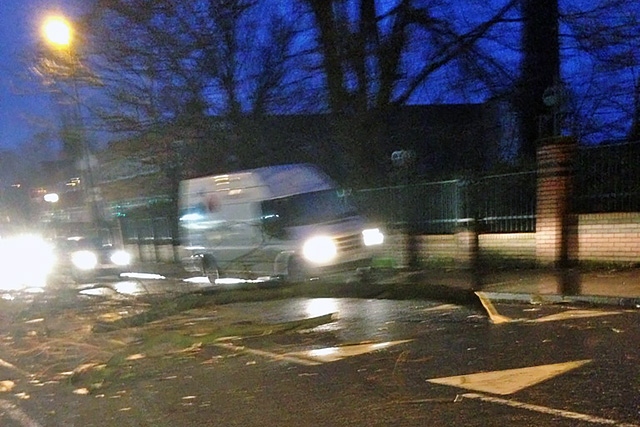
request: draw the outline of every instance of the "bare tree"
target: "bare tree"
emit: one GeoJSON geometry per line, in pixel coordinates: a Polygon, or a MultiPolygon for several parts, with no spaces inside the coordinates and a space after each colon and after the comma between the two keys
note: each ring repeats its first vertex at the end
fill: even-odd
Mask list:
{"type": "Polygon", "coordinates": [[[560,83],[560,52],[559,29],[559,11],[558,0],[522,0],[522,7],[522,60],[520,70],[520,79],[515,96],[515,107],[519,114],[521,142],[520,155],[526,159],[535,159],[536,153],[536,143],[541,136],[551,136],[552,131],[548,129],[541,129],[541,118],[546,115],[548,107],[544,104],[543,99],[544,92],[551,87],[560,83]]]}
{"type": "Polygon", "coordinates": [[[565,43],[574,60],[569,79],[579,98],[576,112],[580,118],[579,135],[588,140],[600,140],[618,136],[625,136],[631,140],[640,140],[640,13],[632,2],[621,0],[597,0],[586,6],[578,2],[568,2],[561,14],[561,22],[566,26],[565,43]]]}
{"type": "Polygon", "coordinates": [[[455,8],[438,0],[416,2],[405,0],[393,3],[377,2],[373,0],[350,1],[346,0],[304,0],[312,13],[317,26],[317,44],[323,56],[323,70],[326,80],[329,110],[337,116],[337,134],[347,155],[347,169],[364,184],[379,180],[386,175],[389,155],[381,150],[380,138],[388,137],[384,128],[386,115],[397,107],[419,99],[423,101],[434,76],[464,57],[478,52],[474,49],[480,41],[489,36],[498,25],[508,21],[517,1],[505,1],[487,13],[487,8],[478,8],[480,20],[456,21],[455,8]]]}
{"type": "Polygon", "coordinates": [[[300,31],[295,18],[275,8],[267,7],[256,0],[193,1],[168,0],[152,2],[144,0],[99,0],[87,18],[86,30],[91,32],[91,43],[95,53],[94,64],[105,82],[105,103],[97,110],[113,130],[124,131],[146,131],[170,123],[178,126],[163,126],[160,131],[163,135],[157,149],[168,152],[166,143],[189,136],[199,145],[200,173],[213,171],[202,168],[215,166],[224,170],[228,159],[250,160],[251,155],[242,144],[243,125],[247,116],[261,116],[268,112],[292,109],[292,97],[305,85],[306,75],[289,71],[299,69],[306,53],[294,45],[300,31]],[[181,129],[176,135],[167,135],[168,129],[181,129]],[[216,135],[215,145],[204,136],[216,135]]]}

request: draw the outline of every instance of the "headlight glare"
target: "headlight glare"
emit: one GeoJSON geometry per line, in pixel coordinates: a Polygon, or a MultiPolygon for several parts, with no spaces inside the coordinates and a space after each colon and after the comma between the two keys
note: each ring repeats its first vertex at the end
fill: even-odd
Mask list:
{"type": "Polygon", "coordinates": [[[370,246],[383,244],[384,240],[384,236],[382,232],[377,228],[372,229],[367,229],[362,231],[363,239],[365,246],[370,246]]]}
{"type": "Polygon", "coordinates": [[[118,266],[124,266],[129,265],[131,261],[131,257],[129,253],[123,250],[118,250],[113,253],[110,258],[111,262],[118,266]]]}
{"type": "Polygon", "coordinates": [[[53,247],[40,236],[33,234],[22,234],[0,239],[0,270],[3,276],[0,285],[1,290],[15,290],[27,287],[45,287],[48,276],[52,270],[55,262],[53,247]]]}
{"type": "Polygon", "coordinates": [[[334,259],[337,253],[337,249],[335,244],[331,238],[326,236],[315,236],[306,241],[303,247],[303,254],[304,258],[313,263],[320,264],[327,263],[334,259]]]}
{"type": "Polygon", "coordinates": [[[72,262],[75,267],[81,270],[91,270],[95,268],[98,263],[98,259],[95,253],[87,250],[81,250],[73,253],[71,257],[72,262]]]}

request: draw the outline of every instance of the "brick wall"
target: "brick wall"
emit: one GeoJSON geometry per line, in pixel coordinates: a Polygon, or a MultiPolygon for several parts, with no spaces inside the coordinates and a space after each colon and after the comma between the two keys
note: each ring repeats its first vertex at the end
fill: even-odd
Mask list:
{"type": "MultiPolygon", "coordinates": [[[[585,214],[577,216],[577,246],[571,249],[577,251],[573,258],[581,262],[603,262],[624,265],[630,263],[640,262],[640,213],[607,213],[605,214],[585,214]]],[[[547,258],[539,259],[541,239],[534,233],[506,233],[504,234],[479,234],[479,248],[481,256],[489,256],[498,259],[546,264],[547,258]]],[[[434,262],[455,265],[465,265],[469,260],[469,249],[465,244],[469,242],[463,234],[433,235],[419,237],[420,259],[423,263],[434,262]]],[[[398,266],[406,266],[404,239],[402,235],[396,234],[387,237],[385,255],[393,259],[398,266]]]]}
{"type": "Polygon", "coordinates": [[[480,250],[482,255],[487,256],[495,255],[495,256],[506,259],[531,262],[536,259],[536,233],[509,233],[507,234],[482,234],[479,236],[480,250]]]}
{"type": "MultiPolygon", "coordinates": [[[[419,259],[422,264],[438,264],[467,266],[471,259],[473,240],[470,232],[465,231],[456,234],[440,235],[426,235],[418,237],[419,259]]],[[[510,259],[531,262],[535,260],[536,252],[536,240],[535,233],[510,233],[508,234],[480,234],[479,239],[479,249],[481,254],[499,257],[503,259],[510,259]]],[[[403,234],[396,233],[385,237],[385,249],[382,255],[392,259],[395,265],[403,267],[407,264],[406,247],[406,240],[403,234]]]]}
{"type": "MultiPolygon", "coordinates": [[[[578,261],[603,262],[625,264],[640,261],[640,213],[582,214],[578,218],[578,261]]],[[[507,233],[503,234],[479,234],[479,248],[481,256],[488,256],[498,260],[511,260],[529,263],[537,262],[537,240],[536,233],[507,233]]],[[[419,258],[424,265],[429,263],[462,266],[466,266],[470,259],[469,236],[463,233],[446,235],[430,235],[418,236],[419,258]]],[[[406,245],[406,237],[401,233],[393,233],[386,236],[380,256],[392,260],[395,266],[402,267],[407,266],[406,245]]],[[[140,248],[132,244],[128,249],[141,261],[152,261],[171,262],[174,257],[172,245],[162,245],[158,247],[151,245],[144,245],[140,248]]]]}
{"type": "Polygon", "coordinates": [[[618,262],[624,263],[640,261],[640,213],[610,213],[606,214],[588,214],[579,216],[578,225],[578,258],[583,261],[618,262]]]}

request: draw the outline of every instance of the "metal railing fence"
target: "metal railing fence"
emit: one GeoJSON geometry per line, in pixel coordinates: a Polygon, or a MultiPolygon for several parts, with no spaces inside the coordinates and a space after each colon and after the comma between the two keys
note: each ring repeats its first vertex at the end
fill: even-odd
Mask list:
{"type": "Polygon", "coordinates": [[[171,219],[166,217],[151,218],[121,219],[120,224],[123,240],[127,244],[169,244],[178,236],[173,236],[173,229],[171,219]]]}
{"type": "Polygon", "coordinates": [[[480,179],[477,185],[478,212],[477,217],[480,222],[480,230],[484,232],[500,233],[519,232],[535,232],[536,206],[536,183],[537,175],[535,171],[525,172],[487,176],[480,179]]]}
{"type": "Polygon", "coordinates": [[[353,192],[352,196],[358,206],[369,219],[394,227],[411,227],[417,232],[427,234],[451,233],[476,221],[483,232],[535,232],[535,206],[536,172],[523,172],[519,173],[487,176],[474,181],[468,180],[454,180],[361,190],[353,192]]]}
{"type": "MultiPolygon", "coordinates": [[[[349,196],[369,219],[392,228],[412,227],[414,231],[425,234],[441,234],[452,233],[476,220],[480,231],[486,233],[534,232],[536,221],[536,171],[484,176],[472,181],[463,179],[401,185],[351,191],[349,196]]],[[[582,147],[577,152],[574,165],[575,177],[572,204],[574,213],[615,212],[640,212],[640,142],[582,147]]],[[[172,241],[174,228],[171,223],[172,219],[152,217],[139,219],[125,219],[122,223],[125,240],[142,244],[172,241]]]]}
{"type": "Polygon", "coordinates": [[[584,147],[579,148],[575,161],[575,187],[572,203],[575,211],[579,213],[630,212],[640,212],[640,141],[626,143],[612,144],[584,147]]]}

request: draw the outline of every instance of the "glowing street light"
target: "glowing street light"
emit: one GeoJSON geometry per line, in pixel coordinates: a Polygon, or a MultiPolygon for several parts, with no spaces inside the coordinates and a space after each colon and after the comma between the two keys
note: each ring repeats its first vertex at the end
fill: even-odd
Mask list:
{"type": "Polygon", "coordinates": [[[64,17],[51,17],[46,19],[43,26],[43,33],[46,40],[54,46],[63,47],[67,47],[71,44],[72,32],[72,28],[69,22],[64,17]]]}

